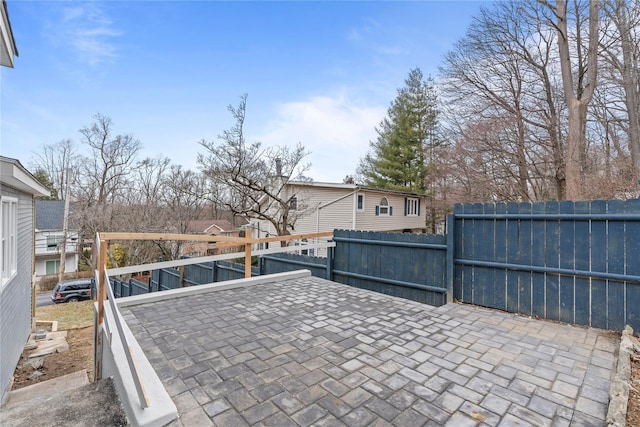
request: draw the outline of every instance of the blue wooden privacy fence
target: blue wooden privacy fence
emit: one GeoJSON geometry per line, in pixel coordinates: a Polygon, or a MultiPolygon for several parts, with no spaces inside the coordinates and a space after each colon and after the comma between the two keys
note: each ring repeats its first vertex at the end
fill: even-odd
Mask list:
{"type": "Polygon", "coordinates": [[[626,323],[640,330],[640,199],[626,201],[605,201],[475,204],[456,205],[448,221],[449,232],[453,237],[453,272],[450,283],[455,299],[465,302],[535,317],[620,331],[626,323]]]}
{"type": "Polygon", "coordinates": [[[438,306],[446,304],[446,236],[440,235],[371,232],[347,230],[335,230],[334,237],[336,244],[333,259],[333,267],[330,278],[337,282],[382,293],[438,306]]]}
{"type": "MultiPolygon", "coordinates": [[[[640,331],[640,199],[626,201],[458,204],[447,220],[448,235],[407,234],[341,230],[334,231],[335,248],[329,248],[327,258],[293,254],[275,254],[261,257],[251,274],[258,275],[307,268],[315,275],[341,283],[438,306],[452,300],[489,307],[529,316],[619,331],[627,324],[640,331]]],[[[228,262],[215,262],[153,271],[147,292],[245,277],[243,265],[228,262]]],[[[116,297],[145,292],[145,284],[132,283],[113,285],[116,297]]]]}

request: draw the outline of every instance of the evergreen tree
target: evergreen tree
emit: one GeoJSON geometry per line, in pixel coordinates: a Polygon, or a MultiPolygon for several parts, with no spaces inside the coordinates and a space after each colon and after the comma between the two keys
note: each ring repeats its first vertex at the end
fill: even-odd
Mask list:
{"type": "Polygon", "coordinates": [[[399,89],[396,97],[387,111],[387,115],[376,129],[378,136],[376,140],[370,143],[371,151],[360,162],[358,171],[368,185],[379,188],[408,191],[424,194],[426,190],[427,169],[430,162],[430,149],[439,144],[436,134],[438,112],[436,104],[437,99],[432,78],[424,80],[422,72],[418,67],[410,71],[403,88],[399,89]]]}
{"type": "Polygon", "coordinates": [[[45,170],[39,167],[32,175],[44,186],[50,191],[50,196],[41,196],[37,198],[40,200],[59,200],[57,191],[54,186],[54,185],[45,170]]]}

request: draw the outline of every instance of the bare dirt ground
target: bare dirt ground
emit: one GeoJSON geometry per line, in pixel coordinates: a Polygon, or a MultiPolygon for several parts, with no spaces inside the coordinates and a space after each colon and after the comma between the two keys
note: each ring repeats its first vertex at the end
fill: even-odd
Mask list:
{"type": "Polygon", "coordinates": [[[61,353],[54,353],[45,357],[42,366],[38,368],[23,363],[34,350],[24,351],[14,375],[14,381],[12,389],[15,390],[44,381],[74,372],[86,369],[89,375],[89,381],[93,381],[93,360],[94,356],[93,343],[93,327],[84,327],[86,328],[67,330],[67,341],[69,345],[69,350],[61,353]],[[42,374],[36,378],[31,378],[36,370],[42,374]]]}
{"type": "Polygon", "coordinates": [[[94,344],[93,339],[93,301],[83,301],[85,302],[61,304],[36,308],[36,319],[40,321],[58,321],[58,331],[67,331],[67,341],[70,350],[59,353],[54,353],[45,357],[41,367],[36,368],[24,363],[35,350],[25,350],[14,374],[14,381],[12,389],[14,390],[84,369],[88,372],[89,381],[93,381],[94,344]],[[39,372],[34,375],[35,370],[39,372]]]}

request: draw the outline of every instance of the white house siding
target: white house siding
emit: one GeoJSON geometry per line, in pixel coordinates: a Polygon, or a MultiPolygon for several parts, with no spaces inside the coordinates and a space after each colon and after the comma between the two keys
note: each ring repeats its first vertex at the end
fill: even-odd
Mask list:
{"type": "MultiPolygon", "coordinates": [[[[60,254],[54,254],[47,257],[38,257],[35,264],[35,271],[37,276],[43,276],[47,275],[46,266],[48,261],[60,261],[60,254]]],[[[65,269],[64,273],[73,273],[77,271],[78,255],[76,254],[67,254],[65,258],[65,269]]]]}
{"type": "Polygon", "coordinates": [[[0,290],[0,401],[8,388],[15,369],[29,335],[31,327],[31,279],[33,252],[33,197],[17,191],[3,184],[0,191],[3,196],[18,198],[17,217],[17,226],[18,230],[17,239],[17,275],[0,290]]]}
{"type": "Polygon", "coordinates": [[[300,192],[300,197],[304,199],[304,203],[308,206],[306,215],[298,220],[295,225],[295,234],[330,231],[334,229],[351,229],[354,227],[353,223],[354,199],[353,190],[317,187],[310,190],[304,190],[300,192]]]}
{"type": "Polygon", "coordinates": [[[417,230],[421,230],[425,228],[426,215],[425,214],[425,201],[423,198],[420,203],[420,216],[404,216],[404,202],[406,196],[387,193],[382,193],[367,191],[365,193],[365,207],[364,212],[356,213],[356,230],[383,231],[394,231],[401,232],[406,229],[417,230]],[[386,197],[392,210],[392,215],[375,215],[376,210],[375,208],[380,202],[382,197],[386,197]]]}
{"type": "MultiPolygon", "coordinates": [[[[57,237],[61,240],[63,235],[62,232],[41,231],[35,233],[35,271],[37,276],[46,275],[46,262],[52,260],[60,260],[60,249],[52,250],[48,250],[47,243],[47,237],[57,237]]],[[[65,262],[65,273],[76,272],[79,260],[78,247],[78,233],[70,233],[67,242],[65,262]]]]}

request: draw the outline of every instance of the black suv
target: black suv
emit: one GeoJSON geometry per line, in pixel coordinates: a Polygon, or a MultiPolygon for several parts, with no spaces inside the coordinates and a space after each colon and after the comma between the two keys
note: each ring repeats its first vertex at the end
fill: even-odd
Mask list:
{"type": "Polygon", "coordinates": [[[92,299],[93,295],[94,283],[94,279],[77,279],[75,280],[70,280],[58,282],[53,290],[51,298],[54,303],[77,302],[83,300],[87,300],[92,299]]]}

